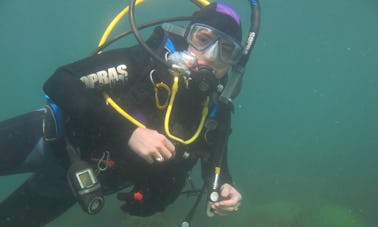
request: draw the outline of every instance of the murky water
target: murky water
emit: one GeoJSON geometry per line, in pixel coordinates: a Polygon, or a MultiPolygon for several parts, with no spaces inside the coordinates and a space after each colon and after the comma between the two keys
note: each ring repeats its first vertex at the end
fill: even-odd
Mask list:
{"type": "MultiPolygon", "coordinates": [[[[378,90],[378,25],[378,3],[372,0],[354,1],[307,1],[289,0],[261,1],[262,13],[261,31],[246,71],[242,93],[235,101],[234,127],[230,145],[230,165],[236,185],[244,195],[243,206],[237,213],[226,218],[207,218],[204,213],[204,205],[199,207],[192,226],[319,227],[369,227],[378,226],[378,175],[376,165],[378,158],[378,108],[377,104],[378,90]]],[[[1,1],[0,6],[0,77],[1,103],[0,120],[38,108],[43,105],[42,84],[57,67],[84,57],[94,50],[107,24],[126,5],[124,1],[111,2],[100,0],[52,1],[41,0],[37,1],[1,1]]],[[[151,218],[143,219],[126,216],[119,209],[120,204],[114,197],[108,197],[104,211],[95,216],[87,216],[76,206],[50,224],[49,227],[73,226],[178,226],[193,202],[194,198],[181,198],[165,212],[151,218]]],[[[188,1],[165,0],[161,1],[147,1],[137,9],[138,21],[142,22],[166,16],[189,15],[196,7],[188,1]]],[[[6,197],[26,176],[0,177],[0,198],[6,197]]],[[[243,14],[245,31],[249,25],[245,19],[250,17],[246,1],[229,1],[243,14]]],[[[131,37],[118,42],[115,46],[131,45],[136,42],[131,37]]],[[[125,30],[128,22],[122,22],[115,33],[125,30]]]]}

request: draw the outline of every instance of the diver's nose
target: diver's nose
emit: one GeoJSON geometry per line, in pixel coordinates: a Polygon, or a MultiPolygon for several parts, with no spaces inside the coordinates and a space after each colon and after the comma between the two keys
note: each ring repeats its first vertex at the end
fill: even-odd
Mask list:
{"type": "Polygon", "coordinates": [[[207,60],[212,62],[216,61],[217,58],[219,53],[219,41],[216,41],[215,43],[208,48],[204,54],[204,56],[207,60]]]}

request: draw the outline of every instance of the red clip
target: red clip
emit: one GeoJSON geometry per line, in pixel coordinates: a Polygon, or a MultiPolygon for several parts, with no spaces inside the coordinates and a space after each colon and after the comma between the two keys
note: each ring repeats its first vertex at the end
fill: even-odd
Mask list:
{"type": "MultiPolygon", "coordinates": [[[[101,160],[101,162],[103,165],[106,165],[106,163],[109,168],[114,168],[115,162],[112,160],[101,160]]],[[[91,158],[91,161],[95,162],[99,162],[100,160],[99,158],[91,158]]]]}
{"type": "Polygon", "coordinates": [[[134,200],[138,201],[142,201],[144,196],[143,195],[141,192],[134,192],[133,196],[134,198],[134,200]]]}

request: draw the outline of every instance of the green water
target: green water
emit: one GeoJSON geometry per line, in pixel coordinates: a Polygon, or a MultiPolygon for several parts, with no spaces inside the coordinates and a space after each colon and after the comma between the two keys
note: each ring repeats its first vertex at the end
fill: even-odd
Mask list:
{"type": "MultiPolygon", "coordinates": [[[[378,3],[373,0],[352,1],[348,0],[318,1],[281,0],[269,1],[260,0],[262,9],[261,31],[246,72],[243,91],[235,102],[234,126],[230,146],[230,164],[236,185],[243,195],[242,209],[229,217],[206,218],[203,205],[199,208],[193,222],[193,226],[294,227],[378,227],[378,173],[376,165],[378,158],[378,105],[378,61],[378,3]]],[[[38,108],[43,105],[41,85],[58,66],[86,56],[94,49],[108,23],[126,5],[125,1],[86,0],[64,1],[39,0],[35,1],[16,1],[5,0],[0,3],[0,76],[1,104],[0,119],[5,119],[14,115],[38,108]]],[[[115,198],[109,197],[103,212],[95,216],[87,216],[76,206],[50,224],[49,227],[75,226],[176,226],[192,204],[194,199],[181,198],[165,212],[148,219],[139,219],[123,215],[115,198]]],[[[141,22],[165,16],[188,15],[196,8],[188,1],[168,0],[148,1],[136,11],[141,22]]],[[[25,176],[0,177],[0,200],[24,180],[25,176]]],[[[241,13],[243,18],[248,18],[247,0],[230,1],[241,13]]],[[[135,42],[132,38],[120,41],[117,45],[124,46],[135,42]]],[[[123,31],[128,23],[123,23],[115,31],[123,31]]],[[[249,26],[244,19],[245,30],[249,26]]]]}

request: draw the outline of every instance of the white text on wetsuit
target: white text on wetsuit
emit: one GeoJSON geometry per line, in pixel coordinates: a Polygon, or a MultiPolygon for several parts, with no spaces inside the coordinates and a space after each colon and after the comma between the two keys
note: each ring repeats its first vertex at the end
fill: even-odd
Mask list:
{"type": "Polygon", "coordinates": [[[98,88],[107,85],[111,86],[117,84],[126,82],[128,74],[127,69],[126,71],[127,67],[124,63],[115,67],[108,68],[107,70],[102,70],[95,73],[90,74],[86,76],[82,76],[80,79],[85,85],[88,88],[98,88]]]}

